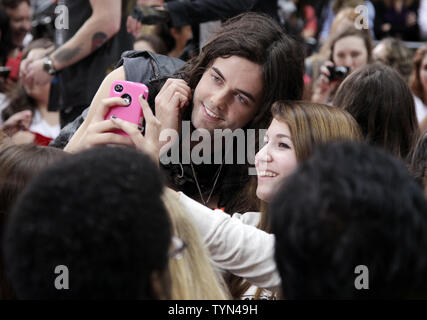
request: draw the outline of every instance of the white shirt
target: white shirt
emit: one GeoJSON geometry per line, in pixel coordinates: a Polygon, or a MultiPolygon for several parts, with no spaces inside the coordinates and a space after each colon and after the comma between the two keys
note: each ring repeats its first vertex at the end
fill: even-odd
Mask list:
{"type": "Polygon", "coordinates": [[[32,121],[29,129],[30,131],[38,133],[48,138],[50,138],[54,139],[58,136],[61,129],[59,124],[52,126],[43,119],[40,112],[36,109],[34,112],[32,121]]]}
{"type": "Polygon", "coordinates": [[[220,268],[232,273],[237,276],[244,278],[256,287],[264,288],[274,291],[280,290],[281,282],[274,258],[274,247],[275,239],[273,235],[265,232],[255,227],[259,222],[261,216],[259,212],[250,212],[243,214],[234,214],[231,216],[219,210],[211,210],[180,192],[180,202],[190,214],[195,225],[200,234],[202,239],[210,254],[212,259],[220,268]]]}
{"type": "Polygon", "coordinates": [[[414,100],[415,104],[416,114],[418,122],[419,124],[427,115],[427,107],[420,98],[414,95],[414,100]]]}

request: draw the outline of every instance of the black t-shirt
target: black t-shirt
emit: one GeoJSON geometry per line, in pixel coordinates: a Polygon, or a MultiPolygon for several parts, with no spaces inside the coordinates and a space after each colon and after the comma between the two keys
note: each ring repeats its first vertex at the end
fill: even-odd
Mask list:
{"type": "MultiPolygon", "coordinates": [[[[69,107],[78,106],[88,106],[105,76],[113,70],[115,64],[120,58],[122,52],[133,49],[133,36],[126,31],[126,24],[127,12],[123,11],[120,31],[105,43],[98,49],[82,60],[60,71],[52,83],[51,95],[49,105],[49,110],[61,110],[69,107]]],[[[57,29],[55,36],[55,45],[59,47],[74,36],[83,24],[88,20],[92,13],[92,9],[89,0],[59,0],[57,5],[65,5],[68,9],[69,25],[69,29],[57,29]]],[[[123,0],[125,5],[129,1],[123,0]]],[[[87,40],[92,42],[92,38],[87,40]]]]}

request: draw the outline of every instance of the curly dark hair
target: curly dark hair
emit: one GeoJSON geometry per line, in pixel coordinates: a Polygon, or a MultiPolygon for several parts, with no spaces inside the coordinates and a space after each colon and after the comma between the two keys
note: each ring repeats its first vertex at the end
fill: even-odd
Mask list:
{"type": "Polygon", "coordinates": [[[290,299],[308,298],[321,299],[414,298],[427,298],[427,258],[424,254],[427,250],[427,202],[419,185],[411,178],[402,162],[379,149],[359,143],[330,144],[319,148],[310,159],[303,163],[292,176],[288,178],[271,204],[270,210],[273,231],[276,237],[275,257],[281,278],[284,297],[290,299]],[[358,276],[355,270],[358,265],[367,266],[369,273],[369,290],[356,290],[355,281],[358,276]]]}
{"type": "Polygon", "coordinates": [[[31,183],[18,200],[11,214],[5,234],[5,258],[10,280],[18,298],[29,299],[95,299],[99,298],[120,299],[145,299],[156,298],[152,291],[151,280],[153,272],[163,273],[167,269],[169,244],[171,240],[170,222],[161,198],[163,187],[158,169],[149,157],[130,148],[116,147],[99,147],[67,158],[44,171],[31,183]],[[57,290],[53,284],[57,275],[53,272],[58,265],[68,266],[70,277],[70,286],[68,290],[57,290]]]}

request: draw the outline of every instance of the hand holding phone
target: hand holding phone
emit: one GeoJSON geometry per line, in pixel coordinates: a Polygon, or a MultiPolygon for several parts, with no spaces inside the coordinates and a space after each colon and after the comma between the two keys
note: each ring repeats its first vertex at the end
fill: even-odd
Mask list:
{"type": "MultiPolygon", "coordinates": [[[[123,105],[119,105],[112,107],[106,115],[105,119],[109,119],[113,116],[126,121],[133,123],[137,125],[142,125],[143,119],[143,113],[139,101],[139,97],[142,93],[146,100],[148,99],[148,88],[144,84],[121,80],[113,82],[111,86],[110,93],[110,97],[120,97],[128,101],[128,105],[124,106],[123,105]]],[[[115,133],[122,135],[127,136],[127,134],[121,130],[116,130],[115,133]]]]}

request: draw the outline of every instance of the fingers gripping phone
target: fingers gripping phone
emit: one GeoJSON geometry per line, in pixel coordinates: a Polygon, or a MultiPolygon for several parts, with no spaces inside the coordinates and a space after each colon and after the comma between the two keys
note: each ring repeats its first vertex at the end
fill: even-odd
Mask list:
{"type": "MultiPolygon", "coordinates": [[[[129,81],[119,80],[113,82],[111,86],[110,93],[110,97],[120,97],[128,101],[129,103],[127,106],[119,105],[111,107],[105,118],[106,119],[110,119],[113,115],[118,118],[133,123],[137,125],[142,125],[143,121],[143,115],[140,103],[139,102],[139,97],[142,93],[146,100],[148,99],[148,89],[146,85],[139,83],[131,82],[129,81]]],[[[121,135],[128,136],[125,132],[121,130],[115,130],[114,132],[121,135]]]]}

